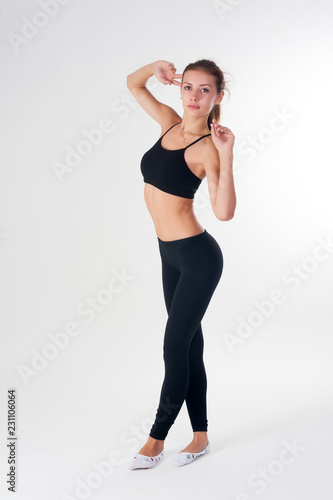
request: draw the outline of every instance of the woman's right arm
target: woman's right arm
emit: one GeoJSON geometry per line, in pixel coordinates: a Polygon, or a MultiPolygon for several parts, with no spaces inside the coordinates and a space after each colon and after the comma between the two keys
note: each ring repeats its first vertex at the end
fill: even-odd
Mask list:
{"type": "Polygon", "coordinates": [[[140,68],[127,76],[127,86],[134,97],[144,110],[155,120],[161,125],[162,129],[168,126],[172,121],[176,122],[182,119],[174,109],[169,106],[162,103],[155,98],[147,88],[146,84],[149,78],[154,76],[162,83],[166,85],[174,84],[175,85],[181,86],[181,83],[176,81],[176,78],[181,78],[182,74],[176,74],[176,69],[173,64],[167,61],[156,61],[156,62],[146,65],[140,68]]]}

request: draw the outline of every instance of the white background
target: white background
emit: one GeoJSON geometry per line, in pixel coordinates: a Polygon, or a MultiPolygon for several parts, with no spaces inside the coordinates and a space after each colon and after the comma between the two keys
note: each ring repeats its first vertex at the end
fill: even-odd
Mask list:
{"type": "MultiPolygon", "coordinates": [[[[329,0],[307,1],[222,0],[218,2],[143,0],[139,2],[1,0],[1,149],[0,212],[1,303],[0,496],[13,498],[7,490],[7,390],[15,387],[17,401],[16,498],[22,500],[71,499],[183,498],[236,500],[263,499],[306,500],[330,498],[333,491],[330,468],[332,440],[332,279],[333,275],[332,184],[332,4],[329,0]],[[162,346],[166,314],[162,290],[160,259],[154,227],[144,203],[140,159],[159,137],[160,127],[134,102],[126,86],[126,76],[140,67],[160,59],[172,61],[180,73],[189,62],[210,57],[225,71],[229,90],[222,103],[222,122],[236,135],[234,168],[237,205],[234,218],[226,223],[215,219],[203,181],[195,203],[198,220],[219,241],[224,257],[223,275],[203,321],[211,454],[180,470],[168,464],[168,457],[188,445],[192,435],[185,404],[165,442],[166,459],[152,470],[129,471],[126,463],[145,442],[156,412],[164,372],[162,346]],[[110,129],[61,176],[54,165],[65,165],[68,151],[79,150],[87,132],[108,121],[110,129]],[[105,301],[90,323],[80,312],[90,296],[105,301]],[[300,449],[287,464],[276,463],[287,443],[295,442],[300,449]],[[248,479],[266,467],[270,472],[259,490],[248,479]],[[116,278],[117,293],[105,292],[117,272],[129,277],[123,284],[116,278]],[[71,321],[77,325],[76,336],[63,334],[71,321]],[[56,348],[54,336],[68,344],[56,348]],[[94,465],[103,463],[105,477],[94,465]],[[280,304],[271,300],[280,293],[280,304]]],[[[155,96],[182,114],[178,87],[163,86],[153,77],[147,82],[155,96]]]]}

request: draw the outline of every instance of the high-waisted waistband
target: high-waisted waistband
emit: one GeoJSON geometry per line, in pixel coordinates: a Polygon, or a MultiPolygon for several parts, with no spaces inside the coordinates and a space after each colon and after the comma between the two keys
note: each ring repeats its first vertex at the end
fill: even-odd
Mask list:
{"type": "Polygon", "coordinates": [[[174,245],[196,239],[198,239],[207,233],[206,229],[204,229],[204,231],[196,235],[179,239],[167,241],[161,240],[161,239],[157,237],[158,241],[160,245],[174,245]]]}
{"type": "Polygon", "coordinates": [[[214,275],[217,272],[219,267],[222,266],[223,260],[223,256],[222,251],[218,243],[212,235],[205,229],[204,231],[196,235],[175,240],[164,241],[157,237],[160,254],[163,260],[171,266],[175,268],[182,269],[186,267],[191,267],[202,270],[203,268],[207,269],[211,267],[214,275]]]}

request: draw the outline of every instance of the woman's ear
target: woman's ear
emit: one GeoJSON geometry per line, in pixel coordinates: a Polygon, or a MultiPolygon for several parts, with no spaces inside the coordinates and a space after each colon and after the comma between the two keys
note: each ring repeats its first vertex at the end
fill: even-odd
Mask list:
{"type": "Polygon", "coordinates": [[[219,93],[215,101],[215,104],[220,104],[222,100],[224,95],[224,91],[221,91],[223,92],[219,93]]]}

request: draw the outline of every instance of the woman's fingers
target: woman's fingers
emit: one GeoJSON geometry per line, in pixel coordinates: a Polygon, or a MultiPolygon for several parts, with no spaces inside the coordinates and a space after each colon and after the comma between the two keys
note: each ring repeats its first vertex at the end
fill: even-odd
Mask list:
{"type": "Polygon", "coordinates": [[[221,125],[216,122],[216,119],[213,119],[212,122],[212,127],[213,127],[215,132],[220,133],[229,132],[227,131],[231,130],[226,127],[221,125]]]}
{"type": "Polygon", "coordinates": [[[213,119],[211,123],[211,129],[215,136],[216,134],[216,119],[213,119]]]}
{"type": "Polygon", "coordinates": [[[173,83],[178,86],[182,86],[182,83],[177,81],[177,79],[182,79],[182,76],[184,75],[180,74],[174,74],[173,79],[173,83]]]}
{"type": "Polygon", "coordinates": [[[182,84],[183,83],[177,81],[177,79],[181,79],[183,75],[182,74],[178,74],[176,73],[176,69],[173,63],[169,63],[165,61],[161,61],[161,63],[159,66],[159,71],[156,71],[155,75],[161,82],[162,83],[166,85],[171,85],[173,84],[177,86],[181,86],[182,84]]]}
{"type": "Polygon", "coordinates": [[[183,83],[176,81],[178,80],[173,80],[173,82],[172,83],[177,86],[180,86],[181,88],[182,84],[183,83]]]}
{"type": "Polygon", "coordinates": [[[176,81],[177,79],[181,79],[182,78],[182,74],[178,74],[176,73],[176,69],[173,63],[170,63],[168,66],[168,72],[170,76],[169,82],[171,83],[169,84],[174,84],[180,86],[181,86],[181,83],[176,81]]]}
{"type": "Polygon", "coordinates": [[[168,76],[170,75],[166,72],[161,72],[160,74],[156,74],[157,77],[161,82],[162,83],[166,85],[167,84],[171,84],[172,82],[172,76],[168,76]]]}
{"type": "Polygon", "coordinates": [[[231,133],[230,129],[217,123],[215,118],[214,120],[213,118],[211,125],[211,129],[214,136],[218,137],[222,137],[223,135],[224,134],[228,134],[230,131],[231,133]]]}

